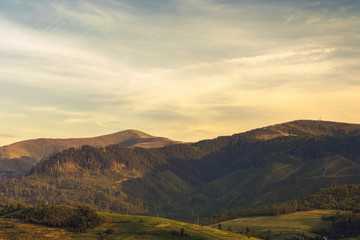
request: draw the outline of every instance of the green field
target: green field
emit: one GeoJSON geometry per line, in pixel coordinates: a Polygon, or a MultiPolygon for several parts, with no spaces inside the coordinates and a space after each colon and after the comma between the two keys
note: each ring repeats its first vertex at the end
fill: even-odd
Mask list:
{"type": "Polygon", "coordinates": [[[30,224],[26,224],[16,219],[4,218],[0,218],[0,239],[30,239],[71,239],[88,240],[109,239],[107,240],[118,239],[126,240],[135,239],[191,239],[195,240],[206,239],[212,240],[213,239],[229,240],[244,239],[257,239],[255,238],[248,238],[247,236],[226,231],[222,231],[213,228],[186,223],[160,218],[141,216],[134,216],[104,213],[99,214],[104,217],[104,223],[98,227],[90,230],[86,233],[75,233],[59,228],[51,228],[39,225],[30,224]],[[182,227],[184,229],[182,235],[180,234],[182,227]]]}
{"type": "MultiPolygon", "coordinates": [[[[270,236],[272,240],[282,240],[288,238],[304,235],[311,237],[317,236],[310,232],[312,229],[316,229],[320,227],[323,227],[322,223],[321,216],[326,216],[335,214],[337,212],[334,210],[312,210],[314,211],[297,212],[284,215],[276,216],[270,216],[248,217],[240,218],[224,222],[221,223],[223,229],[227,229],[229,227],[235,232],[239,232],[244,231],[248,226],[252,233],[256,236],[270,236]]],[[[215,228],[219,226],[216,224],[211,226],[215,228]]]]}

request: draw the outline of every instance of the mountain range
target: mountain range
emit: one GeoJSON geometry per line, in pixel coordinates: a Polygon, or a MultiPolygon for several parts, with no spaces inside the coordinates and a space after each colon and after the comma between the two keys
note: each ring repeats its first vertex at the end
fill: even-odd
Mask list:
{"type": "Polygon", "coordinates": [[[119,145],[72,147],[52,155],[36,164],[27,175],[2,181],[0,185],[0,196],[5,199],[11,199],[25,203],[55,203],[75,205],[83,204],[103,210],[132,214],[158,215],[173,218],[185,218],[191,216],[207,216],[234,211],[248,207],[256,207],[291,200],[322,188],[336,185],[360,183],[360,124],[354,124],[319,121],[300,120],[257,129],[246,132],[188,144],[176,144],[172,141],[165,146],[156,148],[148,148],[138,147],[131,144],[125,146],[135,146],[127,149],[119,145]]]}
{"type": "Polygon", "coordinates": [[[124,147],[135,147],[135,146],[147,148],[160,147],[176,143],[178,142],[162,137],[156,137],[140,131],[134,130],[126,130],[119,132],[98,137],[86,138],[54,139],[49,139],[45,138],[23,141],[12,144],[6,146],[0,147],[0,176],[13,177],[26,172],[36,165],[36,163],[49,158],[57,153],[70,148],[73,147],[77,148],[86,145],[97,147],[103,147],[115,144],[124,147]]]}

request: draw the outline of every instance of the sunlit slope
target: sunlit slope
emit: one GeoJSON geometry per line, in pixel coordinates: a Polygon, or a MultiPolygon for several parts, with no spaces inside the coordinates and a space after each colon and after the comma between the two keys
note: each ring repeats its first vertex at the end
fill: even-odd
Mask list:
{"type": "Polygon", "coordinates": [[[104,213],[99,214],[104,217],[104,223],[97,227],[89,230],[85,233],[74,233],[66,229],[58,228],[52,228],[44,226],[32,224],[26,224],[19,220],[0,217],[0,223],[2,227],[0,229],[0,237],[3,239],[86,239],[90,240],[107,239],[109,240],[114,239],[130,240],[131,239],[161,240],[182,239],[205,240],[228,240],[247,239],[254,240],[258,238],[249,238],[244,235],[235,233],[192,224],[154,217],[138,216],[132,216],[104,213]]]}

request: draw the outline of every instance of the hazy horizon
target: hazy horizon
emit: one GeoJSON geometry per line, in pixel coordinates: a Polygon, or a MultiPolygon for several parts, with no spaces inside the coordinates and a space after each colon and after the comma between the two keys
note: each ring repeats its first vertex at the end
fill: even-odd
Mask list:
{"type": "Polygon", "coordinates": [[[257,0],[194,0],[144,1],[136,0],[30,1],[18,0],[0,3],[0,90],[0,146],[27,139],[42,138],[66,138],[99,136],[127,129],[135,129],[154,135],[182,141],[193,141],[241,132],[255,128],[300,119],[319,119],[343,122],[359,123],[360,113],[360,2],[348,0],[305,1],[257,0]]]}

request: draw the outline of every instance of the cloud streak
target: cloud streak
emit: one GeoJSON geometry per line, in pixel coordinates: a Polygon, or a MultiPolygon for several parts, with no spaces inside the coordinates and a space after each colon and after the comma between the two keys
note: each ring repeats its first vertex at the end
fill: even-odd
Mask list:
{"type": "Polygon", "coordinates": [[[6,134],[1,134],[0,132],[0,138],[12,138],[17,137],[12,135],[6,134]]]}
{"type": "Polygon", "coordinates": [[[84,116],[85,114],[86,113],[79,112],[75,112],[64,110],[57,106],[53,106],[51,107],[24,107],[25,110],[37,112],[44,112],[50,114],[70,115],[79,116],[84,116]]]}

